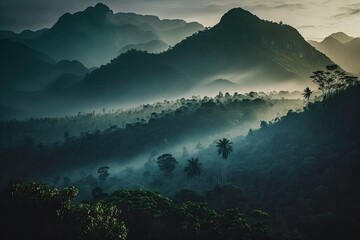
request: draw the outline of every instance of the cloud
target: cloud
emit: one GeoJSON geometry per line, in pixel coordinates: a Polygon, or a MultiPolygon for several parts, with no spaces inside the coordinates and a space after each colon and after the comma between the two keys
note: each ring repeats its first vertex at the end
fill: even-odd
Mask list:
{"type": "Polygon", "coordinates": [[[275,5],[274,8],[280,9],[293,10],[304,9],[304,5],[300,3],[296,3],[294,4],[285,4],[275,5]]]}
{"type": "Polygon", "coordinates": [[[320,27],[319,25],[303,25],[296,28],[300,29],[308,29],[320,27]]]}
{"type": "Polygon", "coordinates": [[[344,7],[340,8],[341,13],[338,14],[333,16],[334,18],[338,19],[350,17],[358,15],[360,15],[360,4],[351,4],[346,7],[344,7]]]}
{"type": "Polygon", "coordinates": [[[224,4],[210,4],[206,5],[204,9],[205,11],[214,12],[220,12],[225,10],[229,8],[229,6],[224,4]]]}
{"type": "Polygon", "coordinates": [[[260,10],[270,10],[279,9],[292,10],[296,10],[303,9],[306,7],[302,4],[300,3],[286,4],[288,3],[283,3],[281,4],[259,4],[252,6],[250,6],[248,7],[253,9],[260,10]]]}

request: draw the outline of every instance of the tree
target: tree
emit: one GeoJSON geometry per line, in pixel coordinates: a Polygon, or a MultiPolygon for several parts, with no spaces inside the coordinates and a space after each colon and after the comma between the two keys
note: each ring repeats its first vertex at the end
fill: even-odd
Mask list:
{"type": "Polygon", "coordinates": [[[198,158],[192,158],[188,160],[188,165],[184,168],[184,172],[185,172],[188,178],[189,182],[189,191],[191,188],[191,179],[196,176],[199,176],[201,172],[201,167],[202,163],[200,163],[198,158]]]}
{"type": "Polygon", "coordinates": [[[344,71],[337,65],[329,65],[327,66],[326,67],[326,71],[315,71],[312,76],[309,77],[313,79],[313,80],[318,86],[319,89],[322,93],[325,99],[331,95],[347,88],[347,87],[355,84],[358,83],[358,78],[353,76],[349,75],[344,71]]]}
{"type": "Polygon", "coordinates": [[[233,143],[228,140],[229,139],[223,138],[218,140],[216,145],[217,149],[219,155],[222,155],[222,157],[224,160],[227,159],[233,150],[232,145],[233,143]]]}
{"type": "Polygon", "coordinates": [[[61,189],[55,188],[50,188],[43,184],[31,183],[10,184],[0,195],[0,221],[6,224],[6,228],[2,229],[1,236],[11,236],[10,239],[49,239],[58,240],[62,239],[77,240],[83,239],[92,240],[98,239],[111,240],[125,240],[127,235],[127,230],[124,223],[121,220],[120,212],[115,206],[108,204],[104,204],[100,202],[88,204],[73,205],[72,201],[79,191],[73,187],[61,189]]]}
{"type": "Polygon", "coordinates": [[[159,155],[157,162],[157,163],[159,167],[160,171],[163,171],[165,176],[171,176],[176,166],[176,164],[178,164],[177,160],[170,154],[164,154],[160,156],[159,155]]]}
{"type": "Polygon", "coordinates": [[[269,124],[265,121],[260,121],[260,128],[262,129],[266,129],[267,128],[269,124]]]}
{"type": "MultiPolygon", "coordinates": [[[[233,150],[232,145],[233,143],[228,140],[229,139],[224,138],[223,139],[219,139],[216,144],[218,154],[221,155],[222,155],[223,160],[229,159],[228,158],[229,156],[233,150]]],[[[224,185],[224,184],[225,166],[223,161],[222,166],[222,185],[224,185]]]]}
{"type": "Polygon", "coordinates": [[[107,166],[102,166],[104,167],[100,167],[97,172],[99,175],[99,180],[103,180],[102,181],[106,180],[106,179],[110,174],[108,173],[109,167],[107,166]]]}
{"type": "Polygon", "coordinates": [[[309,104],[309,101],[310,97],[313,92],[314,91],[311,91],[309,87],[306,87],[303,92],[302,95],[307,101],[309,104]]]}

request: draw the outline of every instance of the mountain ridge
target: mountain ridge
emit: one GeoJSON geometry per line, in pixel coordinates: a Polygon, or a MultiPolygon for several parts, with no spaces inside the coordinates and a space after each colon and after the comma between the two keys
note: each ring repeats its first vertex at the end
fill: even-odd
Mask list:
{"type": "Polygon", "coordinates": [[[108,95],[114,95],[115,91],[117,96],[132,95],[140,89],[145,89],[151,86],[161,85],[163,90],[167,89],[171,93],[175,88],[189,89],[197,82],[216,74],[242,71],[246,72],[257,67],[269,76],[283,80],[287,80],[291,78],[305,79],[315,70],[331,63],[327,57],[313,49],[294,28],[277,24],[262,20],[247,11],[237,8],[230,11],[224,15],[219,23],[212,28],[198,33],[182,41],[169,50],[156,55],[132,51],[115,58],[109,63],[92,72],[76,85],[75,92],[81,92],[85,95],[94,96],[96,90],[100,89],[108,95]]]}
{"type": "Polygon", "coordinates": [[[89,67],[99,66],[107,63],[112,59],[116,57],[120,49],[130,44],[136,45],[141,44],[155,40],[160,40],[170,45],[174,44],[204,27],[200,24],[186,23],[185,21],[175,20],[161,20],[155,16],[146,16],[137,14],[119,13],[115,13],[106,5],[100,3],[73,14],[66,13],[60,17],[56,23],[49,30],[38,36],[27,41],[26,44],[35,49],[46,53],[55,60],[65,59],[72,60],[78,60],[89,67]],[[158,31],[157,25],[168,25],[168,30],[173,30],[175,33],[169,33],[158,31]],[[177,29],[173,26],[186,28],[184,29],[177,29]],[[150,25],[145,29],[144,24],[150,25]]]}
{"type": "Polygon", "coordinates": [[[357,64],[360,60],[360,38],[356,38],[352,37],[340,32],[340,33],[331,34],[325,38],[320,42],[314,41],[308,41],[311,45],[328,56],[330,58],[336,63],[340,65],[343,69],[356,75],[360,75],[360,66],[357,64]]]}
{"type": "Polygon", "coordinates": [[[80,62],[64,60],[56,63],[55,61],[45,54],[36,50],[32,49],[25,45],[19,42],[14,42],[7,39],[0,39],[0,72],[3,80],[0,82],[0,86],[4,88],[12,88],[16,90],[22,90],[29,91],[38,90],[46,85],[56,78],[65,73],[71,73],[82,77],[89,71],[80,62]]]}

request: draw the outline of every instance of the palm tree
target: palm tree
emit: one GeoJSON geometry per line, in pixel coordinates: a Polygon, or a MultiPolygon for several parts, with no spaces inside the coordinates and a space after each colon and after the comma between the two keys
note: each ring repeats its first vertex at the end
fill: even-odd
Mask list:
{"type": "Polygon", "coordinates": [[[310,90],[308,86],[307,88],[305,88],[302,94],[302,95],[306,100],[307,98],[307,102],[309,102],[309,99],[311,95],[311,94],[314,92],[310,90]]]}
{"type": "MultiPolygon", "coordinates": [[[[229,139],[224,138],[223,139],[219,139],[216,144],[217,150],[219,155],[222,155],[223,160],[227,159],[233,150],[232,145],[233,143],[228,140],[229,139]]],[[[224,161],[223,161],[222,166],[222,185],[224,185],[224,180],[225,168],[224,161]]]]}
{"type": "Polygon", "coordinates": [[[184,171],[187,175],[189,183],[189,191],[191,188],[191,179],[196,176],[199,176],[201,172],[201,167],[202,163],[200,163],[198,158],[192,158],[188,160],[188,164],[184,169],[184,171]]]}

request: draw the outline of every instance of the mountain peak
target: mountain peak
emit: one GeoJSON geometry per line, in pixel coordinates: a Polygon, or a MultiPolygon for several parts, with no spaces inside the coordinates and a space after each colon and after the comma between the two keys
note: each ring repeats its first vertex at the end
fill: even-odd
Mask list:
{"type": "Polygon", "coordinates": [[[331,37],[335,39],[344,44],[345,43],[346,43],[352,40],[353,39],[354,39],[353,37],[349,36],[343,32],[337,32],[332,34],[328,37],[331,37]]]}
{"type": "Polygon", "coordinates": [[[102,3],[97,3],[94,7],[94,9],[105,11],[108,12],[106,11],[111,11],[109,7],[106,5],[102,3]]]}
{"type": "Polygon", "coordinates": [[[61,16],[57,22],[54,26],[56,28],[67,28],[71,25],[73,25],[80,21],[85,22],[91,22],[91,24],[101,23],[107,19],[109,13],[111,14],[113,13],[111,9],[107,6],[101,3],[99,3],[94,6],[91,6],[87,8],[83,11],[79,11],[73,14],[72,14],[68,12],[61,16]]]}
{"type": "Polygon", "coordinates": [[[241,8],[234,8],[225,13],[221,19],[220,24],[247,24],[252,22],[256,22],[261,19],[259,19],[259,18],[248,11],[241,8]]]}
{"type": "Polygon", "coordinates": [[[325,38],[321,43],[334,43],[341,44],[341,42],[337,39],[332,36],[329,36],[325,38]]]}
{"type": "Polygon", "coordinates": [[[105,14],[109,12],[112,12],[112,10],[106,5],[102,3],[98,3],[93,7],[88,7],[84,12],[90,13],[101,14],[105,14]]]}

